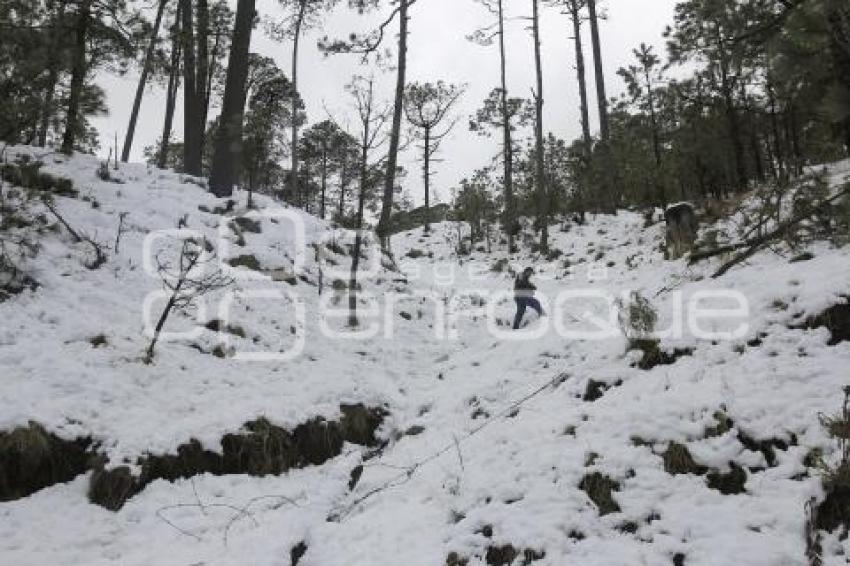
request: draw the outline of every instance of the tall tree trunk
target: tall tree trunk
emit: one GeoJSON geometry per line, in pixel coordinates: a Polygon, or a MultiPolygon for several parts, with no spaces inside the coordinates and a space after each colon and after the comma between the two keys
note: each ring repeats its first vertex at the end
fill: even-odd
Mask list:
{"type": "Polygon", "coordinates": [[[788,118],[790,130],[790,135],[791,145],[795,163],[795,174],[798,176],[802,175],[804,170],[804,157],[802,152],[802,148],[796,106],[792,103],[788,108],[788,118]]]}
{"type": "Polygon", "coordinates": [[[321,194],[320,213],[323,220],[326,218],[326,194],[328,170],[328,151],[327,144],[325,141],[322,148],[321,175],[321,194]]]}
{"type": "Polygon", "coordinates": [[[399,17],[400,27],[398,45],[397,78],[389,147],[388,152],[381,212],[377,228],[377,232],[383,249],[388,250],[389,246],[390,225],[395,187],[403,110],[403,102],[406,79],[408,41],[408,9],[410,0],[399,0],[399,17]]]}
{"type": "Polygon", "coordinates": [[[199,138],[200,158],[202,163],[206,136],[206,116],[208,111],[207,104],[208,98],[206,90],[210,66],[208,41],[209,35],[209,8],[207,0],[197,0],[197,64],[195,85],[196,89],[195,96],[195,103],[197,107],[195,119],[199,138]]]}
{"type": "MultiPolygon", "coordinates": [[[[298,189],[299,177],[299,149],[298,145],[299,137],[299,126],[297,117],[298,113],[298,96],[293,96],[291,100],[291,112],[292,116],[291,135],[291,152],[290,187],[291,194],[301,194],[298,189]]],[[[291,64],[291,76],[293,92],[298,93],[298,62],[301,34],[307,7],[308,0],[300,0],[299,11],[295,22],[293,38],[293,48],[291,64]]]]}
{"type": "Polygon", "coordinates": [[[503,153],[505,208],[503,222],[503,226],[508,238],[508,247],[509,253],[513,253],[515,246],[514,242],[515,222],[515,206],[513,190],[513,146],[511,124],[508,105],[507,74],[503,0],[498,0],[498,29],[500,57],[501,102],[501,110],[503,134],[503,153]]]}
{"type": "Polygon", "coordinates": [[[843,125],[843,130],[845,149],[846,154],[850,157],[850,116],[844,120],[843,125]]]}
{"type": "Polygon", "coordinates": [[[343,158],[340,174],[340,190],[338,204],[338,219],[342,220],[344,216],[346,191],[348,182],[348,168],[347,159],[343,158]]]}
{"type": "Polygon", "coordinates": [[[749,136],[750,146],[753,156],[753,163],[755,170],[756,179],[760,182],[764,182],[766,178],[764,163],[764,159],[757,125],[757,120],[750,109],[749,114],[749,136]]]}
{"type": "Polygon", "coordinates": [[[44,90],[42,109],[37,137],[39,147],[45,147],[47,142],[47,134],[51,117],[53,116],[56,85],[58,81],[60,64],[59,57],[59,40],[61,36],[59,29],[65,14],[66,0],[60,0],[53,17],[52,30],[48,52],[48,74],[47,83],[44,90]]]}
{"type": "Polygon", "coordinates": [[[361,150],[360,165],[360,181],[355,229],[355,243],[352,251],[353,255],[349,285],[349,326],[354,327],[358,326],[357,311],[357,279],[362,241],[362,231],[365,201],[365,195],[368,182],[368,152],[370,136],[369,118],[367,114],[367,118],[363,120],[364,128],[361,150]]]}
{"type": "Polygon", "coordinates": [[[598,24],[598,19],[596,7],[596,0],[587,0],[589,15],[594,63],[597,98],[600,128],[600,135],[603,142],[608,143],[610,136],[610,132],[608,110],[608,104],[605,85],[605,80],[602,62],[601,47],[598,24]]]}
{"type": "Polygon", "coordinates": [[[601,181],[604,198],[602,202],[602,209],[611,212],[615,211],[620,200],[620,196],[617,187],[619,183],[619,177],[610,144],[610,129],[608,105],[602,59],[596,0],[587,0],[594,62],[595,79],[601,143],[599,150],[603,168],[601,181]]]}
{"type": "Polygon", "coordinates": [[[227,197],[232,195],[233,188],[239,181],[242,145],[242,124],[246,96],[245,83],[247,79],[249,53],[253,23],[255,15],[255,0],[240,0],[237,9],[221,114],[215,141],[215,150],[210,178],[210,189],[217,197],[227,197]]]}
{"type": "Polygon", "coordinates": [[[161,169],[166,168],[170,149],[170,141],[173,124],[173,120],[176,104],[177,93],[179,89],[180,73],[181,48],[180,29],[180,15],[181,9],[178,4],[177,12],[172,29],[172,50],[171,55],[168,86],[167,86],[165,115],[157,165],[161,169]]]}
{"type": "Polygon", "coordinates": [[[581,12],[578,0],[569,0],[569,10],[573,25],[573,29],[576,59],[576,68],[580,99],[580,107],[581,123],[585,153],[588,157],[592,146],[592,141],[589,117],[589,113],[584,54],[581,32],[581,12]]]}
{"type": "Polygon", "coordinates": [[[187,174],[199,176],[202,172],[202,160],[201,133],[198,129],[198,116],[201,110],[197,102],[196,65],[194,31],[194,17],[193,2],[189,0],[180,0],[182,21],[181,32],[182,41],[184,94],[183,98],[184,112],[184,169],[187,174]]]}
{"type": "Polygon", "coordinates": [[[723,33],[719,25],[715,25],[715,29],[720,68],[721,89],[732,147],[735,170],[737,190],[742,191],[746,190],[748,183],[746,168],[743,158],[744,151],[739,120],[734,102],[734,93],[732,81],[730,74],[728,57],[723,33]]]}
{"type": "Polygon", "coordinates": [[[784,174],[785,167],[782,147],[783,143],[780,134],[776,108],[776,98],[774,88],[769,76],[766,87],[768,100],[771,128],[773,140],[774,156],[780,177],[784,174]]]}
{"type": "Polygon", "coordinates": [[[79,117],[80,104],[87,71],[86,58],[88,32],[90,24],[92,0],[81,0],[78,7],[77,20],[75,26],[75,43],[69,99],[66,120],[66,125],[61,148],[62,152],[69,155],[73,152],[79,127],[80,115],[79,117]]]}
{"type": "Polygon", "coordinates": [[[208,72],[206,78],[206,84],[204,92],[205,96],[203,102],[202,113],[202,123],[206,124],[208,117],[211,98],[212,86],[217,66],[216,62],[218,58],[221,40],[221,33],[217,30],[214,37],[213,45],[210,52],[208,72]]]}
{"type": "Polygon", "coordinates": [[[536,113],[535,118],[535,181],[537,197],[538,216],[541,232],[540,248],[545,253],[548,249],[548,218],[550,205],[545,172],[545,155],[543,119],[544,96],[543,89],[543,75],[539,21],[539,0],[532,0],[533,15],[532,20],[536,75],[535,108],[536,113]]]}
{"type": "Polygon", "coordinates": [[[157,40],[166,5],[168,0],[160,0],[151,36],[146,53],[137,87],[133,105],[124,143],[121,158],[122,162],[127,162],[129,159],[139,112],[149,72],[151,67],[157,40]]]}
{"type": "Polygon", "coordinates": [[[647,91],[647,99],[649,107],[653,149],[655,160],[655,170],[654,181],[657,201],[663,209],[667,207],[667,198],[664,183],[661,177],[662,153],[661,154],[660,131],[655,104],[655,95],[649,70],[645,70],[644,75],[647,91]]]}
{"type": "Polygon", "coordinates": [[[303,202],[302,206],[307,213],[311,213],[311,191],[310,182],[312,173],[310,168],[311,164],[310,160],[306,159],[303,163],[303,181],[301,185],[303,193],[303,202]]]}
{"type": "Polygon", "coordinates": [[[425,208],[424,230],[426,233],[430,231],[430,180],[431,174],[430,170],[431,148],[431,128],[427,126],[424,130],[424,145],[423,168],[424,186],[425,208]]]}

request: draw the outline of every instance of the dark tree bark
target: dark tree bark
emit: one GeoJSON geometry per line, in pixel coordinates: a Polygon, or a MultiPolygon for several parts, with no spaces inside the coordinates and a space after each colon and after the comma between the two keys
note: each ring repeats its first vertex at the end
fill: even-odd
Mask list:
{"type": "Polygon", "coordinates": [[[619,175],[610,145],[610,129],[608,104],[602,60],[596,0],[587,0],[594,62],[595,79],[601,143],[599,149],[599,154],[603,168],[601,182],[604,198],[601,203],[602,210],[614,213],[621,198],[617,190],[619,175]]]}
{"type": "Polygon", "coordinates": [[[328,166],[328,151],[327,141],[323,141],[322,145],[321,168],[320,176],[321,175],[320,215],[323,220],[326,218],[326,194],[327,188],[328,166]]]}
{"type": "Polygon", "coordinates": [[[399,0],[399,26],[397,76],[392,123],[391,128],[381,212],[377,228],[377,232],[383,249],[389,249],[390,224],[392,211],[399,151],[403,110],[403,102],[406,80],[408,40],[408,9],[410,0],[399,0]]]}
{"type": "Polygon", "coordinates": [[[195,104],[197,108],[195,115],[196,122],[195,126],[199,133],[201,162],[206,139],[206,118],[208,110],[208,102],[209,98],[206,92],[210,69],[208,40],[209,36],[209,8],[207,0],[197,0],[197,74],[195,82],[195,104]]]}
{"type": "Polygon", "coordinates": [[[498,28],[500,59],[501,107],[503,134],[503,155],[505,206],[503,222],[503,228],[507,234],[509,251],[513,252],[515,248],[514,240],[515,212],[515,207],[513,185],[513,144],[510,118],[508,104],[507,76],[506,67],[506,55],[503,0],[498,0],[498,28]]]}
{"type": "Polygon", "coordinates": [[[242,141],[242,124],[246,94],[245,87],[248,71],[248,61],[252,30],[255,13],[255,0],[240,0],[236,14],[234,32],[228,66],[224,97],[219,126],[215,142],[215,150],[210,178],[210,189],[218,197],[232,196],[233,187],[239,182],[242,141]]]}
{"type": "Polygon", "coordinates": [[[202,123],[206,124],[209,113],[209,111],[213,81],[217,67],[216,64],[221,46],[221,33],[217,28],[214,38],[212,47],[210,53],[208,71],[206,77],[206,85],[204,91],[204,96],[202,112],[202,123]]]}
{"type": "Polygon", "coordinates": [[[795,105],[791,104],[788,109],[788,118],[790,130],[790,134],[791,146],[794,157],[795,165],[795,173],[798,177],[804,173],[804,158],[800,138],[800,131],[798,121],[797,111],[795,105]]]}
{"type": "Polygon", "coordinates": [[[187,174],[199,176],[202,172],[202,133],[198,130],[199,116],[201,109],[197,102],[196,66],[195,51],[193,4],[191,0],[181,0],[181,30],[183,61],[183,69],[184,95],[183,99],[184,115],[184,169],[187,174]]]}
{"type": "MultiPolygon", "coordinates": [[[[292,194],[301,194],[298,188],[299,178],[299,155],[298,146],[299,126],[297,118],[298,108],[298,97],[293,95],[291,105],[292,120],[291,133],[291,152],[290,189],[292,194]]],[[[300,46],[300,42],[308,1],[306,0],[300,0],[299,11],[294,24],[293,35],[293,48],[291,66],[291,79],[294,92],[298,93],[298,61],[300,46]]]]}
{"type": "Polygon", "coordinates": [[[602,62],[601,47],[598,24],[598,19],[596,7],[596,0],[587,0],[589,15],[594,63],[596,88],[600,127],[600,135],[602,140],[607,144],[610,137],[610,131],[608,111],[608,104],[605,85],[605,80],[602,62]]]}
{"type": "Polygon", "coordinates": [[[80,0],[75,27],[75,43],[69,99],[66,120],[67,121],[61,148],[62,152],[69,155],[73,152],[79,127],[79,113],[81,98],[87,70],[86,57],[88,34],[90,25],[92,0],[80,0]]]}
{"type": "Polygon", "coordinates": [[[538,217],[541,232],[540,247],[543,252],[548,251],[548,231],[549,197],[545,172],[545,155],[543,119],[544,96],[543,91],[543,75],[539,21],[539,0],[532,0],[533,15],[532,20],[536,76],[536,89],[534,94],[535,102],[535,181],[537,197],[538,217]]]}
{"type": "Polygon", "coordinates": [[[746,190],[748,183],[748,178],[744,161],[744,152],[739,119],[734,101],[734,86],[729,67],[728,55],[726,49],[726,43],[720,26],[716,24],[715,31],[720,69],[721,89],[732,148],[736,179],[736,188],[740,191],[746,190]]]}
{"type": "Polygon", "coordinates": [[[176,106],[176,99],[179,88],[180,74],[181,47],[180,30],[180,15],[181,9],[179,6],[172,29],[172,47],[169,74],[169,78],[166,95],[166,104],[165,115],[157,165],[162,169],[166,168],[170,149],[170,140],[172,131],[174,114],[176,106]]]}
{"type": "Polygon", "coordinates": [[[771,129],[773,141],[773,149],[774,159],[780,176],[784,174],[785,167],[783,151],[782,147],[783,143],[780,133],[776,107],[776,98],[774,89],[769,76],[766,86],[768,100],[771,129]]]}
{"type": "Polygon", "coordinates": [[[340,220],[344,217],[346,193],[348,181],[347,160],[344,159],[341,165],[338,207],[337,215],[340,220]]]}
{"type": "Polygon", "coordinates": [[[48,77],[44,92],[44,96],[38,133],[37,138],[39,147],[46,147],[47,136],[50,120],[54,112],[54,104],[56,85],[58,81],[60,64],[59,57],[59,40],[60,36],[59,29],[65,13],[66,0],[60,0],[56,9],[53,20],[52,29],[52,34],[48,51],[48,77]]]}
{"type": "Polygon", "coordinates": [[[424,230],[426,233],[430,231],[430,197],[431,157],[431,127],[425,127],[424,136],[423,140],[424,148],[423,164],[425,212],[424,230]]]}
{"type": "Polygon", "coordinates": [[[139,112],[154,54],[159,31],[167,3],[167,0],[160,0],[149,44],[146,53],[136,91],[133,105],[122,151],[121,160],[126,163],[129,159],[139,112]]]}
{"type": "Polygon", "coordinates": [[[576,70],[579,89],[581,124],[586,156],[589,155],[592,145],[592,141],[589,118],[589,113],[584,54],[581,32],[582,23],[581,20],[581,7],[578,0],[568,0],[568,9],[572,20],[576,59],[576,70]]]}
{"type": "MultiPolygon", "coordinates": [[[[828,11],[827,18],[828,28],[830,32],[830,45],[836,76],[836,81],[842,86],[845,93],[846,103],[850,106],[850,10],[846,7],[838,7],[837,1],[834,7],[828,11]]],[[[850,117],[846,117],[840,124],[846,151],[850,155],[850,117]]]]}

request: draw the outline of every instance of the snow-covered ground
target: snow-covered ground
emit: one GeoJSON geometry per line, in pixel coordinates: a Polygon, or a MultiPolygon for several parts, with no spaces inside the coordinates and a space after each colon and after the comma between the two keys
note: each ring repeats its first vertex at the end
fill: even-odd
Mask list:
{"type": "MultiPolygon", "coordinates": [[[[790,329],[850,294],[850,252],[821,243],[812,247],[813,260],[792,263],[774,252],[761,253],[720,279],[710,279],[718,259],[688,267],[685,261],[663,261],[663,225],[647,227],[635,212],[592,218],[586,226],[552,227],[552,246],[563,253],[550,261],[524,251],[509,257],[503,244],[459,258],[454,251],[460,226],[449,222],[397,235],[392,241],[400,272],[392,271],[372,244],[361,280],[362,337],[345,330],[347,291],[333,290],[333,280],[347,281],[350,258],[342,252],[353,236],[302,212],[256,197],[261,233],[243,232],[244,246],[225,215],[210,212],[223,205],[190,179],[138,165],[122,165],[117,183],[98,179],[96,159],[80,156],[70,160],[50,155],[44,170],[72,178],[80,198],[57,198],[57,208],[70,225],[113,248],[121,212],[127,212],[119,250],[97,271],[85,268],[86,243],[74,243],[65,230],[48,235],[30,268],[40,287],[0,303],[0,432],[35,421],[63,438],[92,437],[113,466],[133,462],[142,454],[170,454],[193,437],[215,452],[222,436],[261,416],[288,429],[317,416],[337,418],[341,402],[382,406],[390,413],[379,433],[388,444],[378,456],[364,461],[364,449],[351,445],[329,462],[273,477],[199,475],[189,480],[154,482],[114,513],[87,502],[88,475],[0,505],[0,564],[289,565],[294,547],[306,544],[300,566],[427,565],[498,562],[498,550],[509,544],[535,565],[805,565],[804,504],[821,490],[817,473],[805,474],[804,458],[813,447],[834,450],[817,417],[838,410],[850,360],[850,343],[828,346],[829,331],[790,329]],[[233,286],[206,297],[193,316],[175,316],[165,329],[184,334],[159,344],[154,364],[144,364],[146,298],[155,321],[163,302],[150,299],[163,286],[151,267],[156,251],[176,244],[164,232],[179,225],[207,236],[223,259],[254,254],[267,275],[237,268],[233,286]],[[641,370],[616,324],[615,301],[635,290],[649,299],[658,313],[663,349],[693,349],[670,365],[641,370]],[[708,486],[705,475],[666,473],[661,456],[671,441],[686,445],[697,463],[724,474],[732,462],[746,470],[746,492],[727,496],[708,486]],[[508,331],[513,312],[511,271],[493,269],[501,257],[516,272],[531,264],[548,315],[517,332],[508,331]],[[601,515],[579,484],[594,471],[618,483],[613,497],[621,511],[601,515]],[[756,441],[778,439],[790,444],[772,462],[743,445],[739,433],[756,441]],[[229,304],[229,323],[244,328],[245,338],[220,335],[202,328],[229,304]],[[734,421],[734,429],[706,435],[720,411],[734,421]],[[584,401],[590,380],[612,386],[596,401],[584,401]],[[321,245],[323,292],[320,297],[315,245],[321,245]],[[361,481],[349,491],[351,470],[363,464],[361,481]],[[227,358],[210,354],[225,336],[227,358]],[[107,343],[95,348],[90,339],[102,335],[107,343]]],[[[843,564],[847,543],[825,538],[826,564],[843,564]]],[[[235,215],[244,214],[246,194],[238,194],[235,215]]],[[[847,172],[844,164],[834,169],[836,181],[847,172]]]]}

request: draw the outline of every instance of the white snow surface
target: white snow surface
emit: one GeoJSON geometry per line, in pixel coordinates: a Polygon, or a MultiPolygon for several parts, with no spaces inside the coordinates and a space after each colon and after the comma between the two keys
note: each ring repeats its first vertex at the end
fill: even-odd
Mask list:
{"type": "MultiPolygon", "coordinates": [[[[246,339],[230,337],[233,350],[285,353],[304,335],[303,353],[288,361],[247,361],[208,354],[222,337],[201,327],[217,316],[223,292],[205,298],[206,312],[174,316],[165,329],[196,334],[159,344],[154,364],[144,364],[143,300],[162,283],[144,268],[145,238],[176,226],[181,218],[231,256],[254,254],[265,268],[290,270],[295,256],[296,231],[289,217],[267,216],[280,205],[257,196],[262,234],[246,233],[243,248],[223,215],[205,212],[223,204],[191,179],[140,165],[122,164],[115,183],[98,179],[96,158],[45,156],[45,170],[72,178],[81,198],[57,198],[57,208],[70,225],[112,248],[121,212],[128,212],[119,250],[97,271],[85,268],[86,243],[74,243],[65,230],[49,234],[29,267],[41,286],[0,304],[0,431],[36,421],[62,438],[92,437],[113,466],[133,462],[141,455],[171,453],[193,437],[215,451],[222,436],[261,416],[288,429],[313,417],[337,418],[341,402],[384,407],[390,414],[379,432],[388,446],[366,462],[363,448],[351,445],[330,462],[272,477],[204,475],[174,483],[155,481],[114,514],[87,501],[88,474],[0,506],[0,565],[289,565],[291,549],[302,540],[308,546],[299,566],[442,565],[453,551],[473,565],[484,564],[488,547],[508,544],[546,554],[534,565],[669,565],[680,552],[688,565],[805,565],[804,503],[823,494],[816,472],[801,478],[803,457],[816,446],[834,455],[835,447],[819,424],[818,414],[838,411],[850,364],[850,343],[827,347],[828,331],[790,329],[850,294],[850,251],[821,242],[811,247],[813,260],[795,263],[769,250],[714,281],[718,258],[694,265],[662,258],[663,224],[645,228],[638,213],[591,217],[586,226],[553,227],[551,245],[564,253],[550,262],[527,250],[509,256],[503,244],[459,258],[453,250],[459,227],[452,221],[396,235],[391,242],[401,273],[384,267],[375,243],[367,251],[376,273],[362,279],[363,291],[390,315],[362,319],[378,325],[378,336],[362,339],[328,336],[321,324],[345,333],[345,316],[324,319],[317,286],[320,271],[311,246],[296,286],[267,277],[237,281],[231,290],[292,293],[283,298],[236,297],[229,322],[245,328],[246,339]],[[647,371],[634,367],[623,336],[576,340],[554,330],[593,329],[593,317],[608,317],[605,305],[587,292],[616,297],[638,290],[658,309],[660,329],[669,327],[677,309],[702,292],[733,289],[747,300],[746,332],[732,339],[702,339],[689,332],[661,339],[664,349],[693,348],[693,354],[647,371]],[[746,493],[726,496],[708,487],[704,476],[666,474],[660,454],[672,440],[687,445],[698,463],[726,472],[733,461],[747,469],[746,493]],[[531,264],[548,315],[513,333],[506,329],[513,316],[512,275],[490,269],[502,257],[516,270],[531,264]],[[704,433],[721,409],[751,438],[795,440],[770,468],[761,453],[746,450],[733,431],[709,439],[704,433]],[[621,486],[614,496],[622,511],[602,516],[579,486],[586,473],[607,474],[621,486]],[[590,379],[614,386],[594,403],[581,400],[590,379]],[[439,336],[438,303],[455,307],[446,336],[439,336]],[[363,463],[363,479],[349,492],[350,471],[363,463]],[[565,291],[586,293],[558,307],[555,299],[565,291]],[[108,344],[95,349],[88,339],[102,333],[108,344]],[[296,299],[307,314],[301,322],[296,315],[296,299]],[[422,434],[402,434],[417,425],[422,434]]],[[[327,251],[324,298],[344,316],[348,294],[330,288],[334,279],[347,280],[350,256],[327,251]]],[[[353,235],[296,209],[285,210],[303,224],[307,243],[353,241],[353,235]]],[[[825,537],[825,564],[844,564],[848,543],[825,537]]],[[[741,320],[714,320],[718,330],[738,327],[741,320]]],[[[245,213],[246,194],[236,193],[236,214],[245,213]]],[[[832,168],[837,182],[850,168],[844,162],[832,168]]],[[[35,149],[16,146],[11,154],[37,154],[35,149]]],[[[728,309],[717,297],[708,303],[728,309]]]]}

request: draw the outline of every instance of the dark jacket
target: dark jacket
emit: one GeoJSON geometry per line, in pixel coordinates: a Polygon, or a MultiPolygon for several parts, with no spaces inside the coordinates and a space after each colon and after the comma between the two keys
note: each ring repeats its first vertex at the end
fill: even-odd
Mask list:
{"type": "Polygon", "coordinates": [[[528,298],[533,297],[537,287],[529,281],[529,277],[521,273],[515,280],[514,289],[516,298],[528,298]]]}

